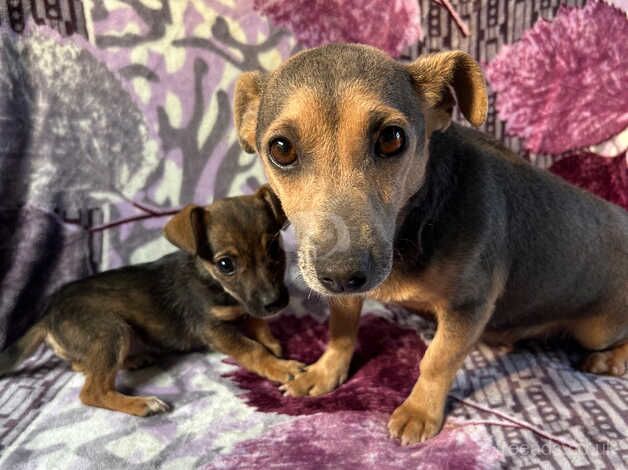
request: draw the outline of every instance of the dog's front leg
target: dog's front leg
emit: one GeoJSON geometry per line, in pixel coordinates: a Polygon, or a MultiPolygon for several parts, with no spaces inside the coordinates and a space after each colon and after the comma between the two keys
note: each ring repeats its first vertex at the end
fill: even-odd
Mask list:
{"type": "Polygon", "coordinates": [[[297,375],[295,379],[281,386],[282,390],[289,396],[317,396],[332,391],[346,380],[352,356],[355,349],[360,316],[363,303],[363,297],[330,298],[329,340],[326,350],[317,362],[307,367],[305,371],[297,375]]]}
{"type": "Polygon", "coordinates": [[[447,396],[457,371],[461,366],[466,356],[479,338],[493,310],[493,304],[467,310],[443,312],[437,315],[438,324],[435,336],[420,363],[420,376],[407,399],[393,412],[387,427],[392,437],[399,438],[404,445],[422,442],[436,435],[442,427],[447,396]]]}
{"type": "Polygon", "coordinates": [[[284,383],[292,379],[306,366],[298,361],[280,359],[275,356],[264,346],[260,343],[241,334],[234,325],[227,322],[212,324],[204,328],[203,338],[208,346],[230,356],[244,368],[274,382],[284,383]]]}

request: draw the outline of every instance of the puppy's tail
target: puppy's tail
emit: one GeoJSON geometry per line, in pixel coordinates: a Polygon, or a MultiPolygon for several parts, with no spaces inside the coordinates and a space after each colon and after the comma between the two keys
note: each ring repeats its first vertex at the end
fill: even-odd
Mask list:
{"type": "Polygon", "coordinates": [[[46,329],[41,321],[29,329],[24,336],[14,343],[6,350],[0,354],[0,377],[15,370],[20,363],[32,354],[39,345],[43,342],[46,335],[46,329]]]}

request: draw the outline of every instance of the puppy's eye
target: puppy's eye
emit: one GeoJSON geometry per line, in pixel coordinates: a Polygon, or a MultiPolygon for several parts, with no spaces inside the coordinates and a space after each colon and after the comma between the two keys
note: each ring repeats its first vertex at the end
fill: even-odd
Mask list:
{"type": "Polygon", "coordinates": [[[235,262],[229,257],[223,257],[216,261],[216,265],[218,269],[222,274],[229,275],[233,275],[235,272],[235,262]]]}
{"type": "Polygon", "coordinates": [[[295,148],[289,140],[283,137],[279,137],[270,141],[269,146],[269,153],[274,163],[281,167],[286,167],[295,163],[297,159],[297,153],[295,148]]]}
{"type": "Polygon", "coordinates": [[[377,155],[384,158],[394,156],[400,154],[405,148],[406,138],[403,129],[397,126],[389,126],[382,129],[377,140],[375,150],[377,155]]]}

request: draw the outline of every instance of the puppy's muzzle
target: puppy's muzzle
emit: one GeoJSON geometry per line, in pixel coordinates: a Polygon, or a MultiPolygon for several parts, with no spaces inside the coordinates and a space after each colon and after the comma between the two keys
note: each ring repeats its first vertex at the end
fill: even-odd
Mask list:
{"type": "Polygon", "coordinates": [[[275,291],[271,291],[265,294],[260,295],[261,308],[255,310],[255,316],[262,317],[270,316],[277,313],[285,308],[289,303],[289,293],[286,287],[282,286],[281,288],[275,291]]]}

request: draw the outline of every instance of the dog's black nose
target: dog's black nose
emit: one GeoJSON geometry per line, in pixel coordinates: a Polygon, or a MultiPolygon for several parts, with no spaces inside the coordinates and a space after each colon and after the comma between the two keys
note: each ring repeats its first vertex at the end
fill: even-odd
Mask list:
{"type": "Polygon", "coordinates": [[[338,274],[323,274],[319,276],[320,282],[329,290],[334,293],[347,292],[355,292],[364,286],[367,282],[367,274],[361,271],[355,271],[357,272],[352,272],[346,275],[338,274]]]}

